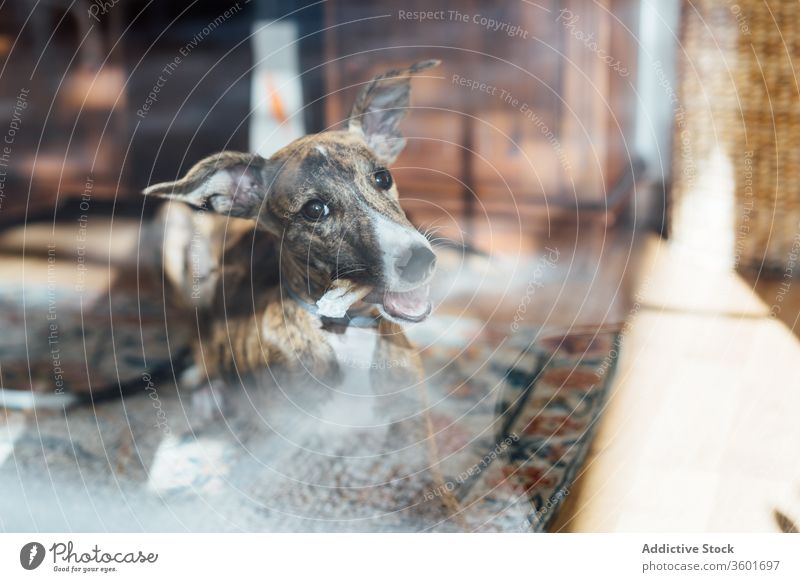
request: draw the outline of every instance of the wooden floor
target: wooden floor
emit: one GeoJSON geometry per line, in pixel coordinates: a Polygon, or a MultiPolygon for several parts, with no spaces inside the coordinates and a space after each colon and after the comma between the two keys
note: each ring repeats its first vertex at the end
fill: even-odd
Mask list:
{"type": "Polygon", "coordinates": [[[757,285],[730,272],[717,270],[689,253],[651,237],[645,240],[643,261],[636,276],[634,300],[626,327],[619,372],[592,450],[554,531],[712,531],[761,532],[780,531],[777,511],[796,523],[800,520],[800,343],[790,327],[800,312],[800,290],[794,288],[782,303],[782,320],[769,316],[775,283],[762,282],[757,285]]]}

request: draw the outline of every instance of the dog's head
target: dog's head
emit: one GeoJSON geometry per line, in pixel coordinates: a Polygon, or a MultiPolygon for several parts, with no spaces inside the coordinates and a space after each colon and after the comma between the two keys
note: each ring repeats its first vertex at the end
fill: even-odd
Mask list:
{"type": "Polygon", "coordinates": [[[200,161],[180,181],[151,185],[144,193],[181,200],[193,206],[236,217],[255,219],[259,226],[278,237],[287,261],[305,270],[307,277],[328,285],[345,280],[370,291],[363,300],[376,304],[389,318],[406,321],[420,321],[429,315],[428,285],[437,261],[428,240],[411,225],[400,206],[397,188],[388,168],[406,145],[398,126],[409,104],[411,75],[437,65],[439,61],[424,61],[402,70],[392,70],[373,79],[361,91],[352,110],[347,130],[326,132],[297,139],[268,159],[253,154],[223,152],[200,161]]]}

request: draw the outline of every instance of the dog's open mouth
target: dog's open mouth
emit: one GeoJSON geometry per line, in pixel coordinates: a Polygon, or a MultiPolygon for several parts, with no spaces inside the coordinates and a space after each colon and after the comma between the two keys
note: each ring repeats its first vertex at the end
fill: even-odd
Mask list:
{"type": "Polygon", "coordinates": [[[385,291],[383,297],[382,305],[387,314],[395,318],[411,322],[418,322],[423,320],[430,314],[432,307],[429,297],[429,293],[430,289],[429,285],[424,285],[406,292],[390,291],[385,291]]]}
{"type": "Polygon", "coordinates": [[[328,290],[316,303],[319,315],[332,318],[343,317],[355,302],[361,301],[379,306],[384,314],[395,320],[414,322],[419,322],[427,318],[433,308],[429,298],[430,285],[423,285],[408,291],[392,291],[339,280],[337,285],[328,290]]]}

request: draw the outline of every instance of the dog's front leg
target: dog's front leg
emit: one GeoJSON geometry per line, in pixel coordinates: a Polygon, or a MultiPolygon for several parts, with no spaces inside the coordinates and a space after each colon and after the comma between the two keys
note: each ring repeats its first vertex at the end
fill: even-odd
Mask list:
{"type": "Polygon", "coordinates": [[[317,322],[292,302],[281,301],[278,292],[272,292],[266,296],[267,306],[260,315],[246,316],[234,316],[233,308],[229,306],[230,317],[213,319],[206,329],[202,329],[202,340],[195,345],[195,364],[182,375],[180,385],[190,396],[193,423],[200,426],[233,411],[237,386],[248,390],[266,388],[277,383],[279,387],[287,389],[300,405],[313,407],[326,400],[331,387],[338,386],[342,380],[342,372],[334,354],[317,322]]]}
{"type": "Polygon", "coordinates": [[[178,384],[181,391],[188,396],[188,407],[185,407],[189,427],[194,431],[203,429],[210,423],[225,416],[228,409],[228,399],[225,384],[217,377],[208,377],[203,371],[202,364],[193,364],[181,373],[178,384]]]}
{"type": "Polygon", "coordinates": [[[440,500],[448,518],[464,527],[458,504],[442,473],[441,464],[431,412],[431,405],[424,376],[424,370],[419,353],[405,335],[399,325],[382,319],[378,326],[379,337],[375,350],[371,377],[373,389],[378,400],[377,407],[380,417],[391,424],[386,444],[389,451],[405,448],[418,456],[417,461],[430,476],[428,482],[424,484],[425,492],[418,501],[440,500]],[[438,493],[431,496],[431,490],[438,493]]]}
{"type": "Polygon", "coordinates": [[[264,363],[275,372],[276,378],[283,377],[287,380],[300,382],[305,379],[324,386],[338,386],[342,382],[343,374],[334,351],[328,342],[318,320],[292,301],[283,301],[277,296],[266,308],[261,326],[262,340],[275,347],[264,363]]]}
{"type": "Polygon", "coordinates": [[[415,423],[419,425],[415,431],[417,437],[424,437],[424,431],[420,420],[427,407],[425,402],[424,371],[419,355],[404,333],[400,325],[382,318],[378,325],[378,337],[373,356],[370,377],[372,388],[376,398],[376,408],[380,419],[390,423],[415,423]]]}

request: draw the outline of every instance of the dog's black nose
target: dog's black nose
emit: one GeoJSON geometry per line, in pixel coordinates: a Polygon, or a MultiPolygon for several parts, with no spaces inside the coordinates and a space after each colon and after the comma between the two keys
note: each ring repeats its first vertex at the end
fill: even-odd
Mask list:
{"type": "Polygon", "coordinates": [[[396,267],[402,279],[410,283],[415,283],[423,280],[431,274],[436,264],[436,256],[430,249],[425,246],[420,245],[409,248],[401,258],[396,267]]]}

